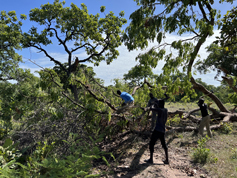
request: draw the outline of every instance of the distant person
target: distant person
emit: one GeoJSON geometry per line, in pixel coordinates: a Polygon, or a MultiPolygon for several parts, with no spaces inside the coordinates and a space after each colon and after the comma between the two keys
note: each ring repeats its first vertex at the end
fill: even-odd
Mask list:
{"type": "Polygon", "coordinates": [[[202,117],[199,128],[199,133],[201,136],[205,136],[203,134],[204,127],[206,127],[207,133],[210,138],[212,137],[212,133],[210,127],[210,115],[208,113],[208,109],[207,104],[204,103],[204,99],[202,98],[200,98],[198,102],[199,103],[197,103],[200,108],[202,116],[202,117]]]}
{"type": "Polygon", "coordinates": [[[165,137],[165,125],[167,121],[168,114],[168,110],[165,108],[164,107],[165,103],[164,99],[162,99],[157,103],[158,105],[159,106],[155,108],[151,108],[151,110],[157,112],[158,115],[156,121],[156,125],[154,130],[152,133],[150,140],[149,147],[150,153],[150,157],[147,161],[146,159],[145,162],[153,164],[153,160],[154,146],[155,144],[158,139],[161,141],[161,144],[165,152],[166,159],[162,162],[164,162],[164,164],[169,164],[168,153],[168,148],[166,144],[165,137]]]}
{"type": "Polygon", "coordinates": [[[134,105],[134,99],[130,94],[126,92],[122,92],[119,90],[117,90],[117,94],[125,101],[122,103],[123,109],[126,109],[124,110],[128,109],[134,105]]]}

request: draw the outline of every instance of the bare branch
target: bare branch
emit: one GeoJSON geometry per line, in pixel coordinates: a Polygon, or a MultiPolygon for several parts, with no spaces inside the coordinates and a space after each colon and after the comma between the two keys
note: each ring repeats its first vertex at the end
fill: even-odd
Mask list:
{"type": "Polygon", "coordinates": [[[204,19],[208,22],[209,22],[208,18],[207,18],[205,10],[204,10],[202,5],[200,1],[199,0],[198,4],[201,11],[204,19]]]}
{"type": "Polygon", "coordinates": [[[46,50],[36,45],[33,45],[33,47],[34,47],[43,52],[44,52],[45,55],[52,61],[56,64],[58,64],[67,74],[67,69],[61,64],[62,63],[56,60],[51,56],[48,54],[46,50]]]}

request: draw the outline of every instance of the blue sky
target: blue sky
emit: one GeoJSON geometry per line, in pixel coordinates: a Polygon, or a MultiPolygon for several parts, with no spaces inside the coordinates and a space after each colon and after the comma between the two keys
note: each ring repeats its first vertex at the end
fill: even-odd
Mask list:
{"type": "MultiPolygon", "coordinates": [[[[105,85],[113,84],[112,79],[119,78],[123,78],[123,75],[128,72],[131,68],[137,64],[135,57],[143,51],[138,50],[128,52],[125,46],[118,47],[120,54],[120,56],[109,65],[102,61],[99,67],[94,67],[94,71],[96,72],[96,77],[103,79],[105,81],[105,85]]],[[[79,8],[81,3],[83,3],[87,6],[89,14],[94,14],[99,13],[101,5],[106,7],[105,13],[109,13],[109,11],[113,11],[115,15],[118,15],[120,11],[125,11],[125,17],[128,21],[128,22],[123,28],[125,29],[129,23],[129,18],[130,14],[139,8],[136,3],[132,0],[88,0],[84,1],[80,0],[66,0],[66,6],[70,6],[71,2],[72,3],[76,4],[79,8]]],[[[38,7],[42,4],[51,3],[55,0],[41,0],[37,1],[29,0],[5,0],[1,5],[1,10],[9,11],[14,10],[16,11],[17,15],[24,14],[28,15],[29,11],[34,8],[38,7]]],[[[37,53],[36,49],[26,49],[19,52],[23,57],[24,64],[19,65],[23,68],[27,68],[31,69],[32,73],[37,70],[39,70],[38,66],[31,63],[28,59],[32,60],[43,67],[53,67],[55,63],[53,63],[42,54],[37,53]]],[[[62,61],[66,62],[66,55],[53,46],[48,48],[51,55],[62,61]]],[[[198,75],[194,78],[202,78],[203,81],[209,84],[215,85],[219,85],[219,82],[214,80],[215,73],[211,73],[205,76],[201,75],[198,75]]],[[[223,12],[223,14],[233,6],[237,5],[235,0],[234,4],[230,5],[223,4],[221,5],[217,4],[215,7],[223,12]]],[[[207,40],[205,46],[201,49],[200,53],[203,59],[206,55],[204,47],[210,44],[214,39],[214,37],[218,35],[218,31],[215,31],[215,35],[207,40]]],[[[28,20],[23,22],[23,30],[26,31],[32,26],[32,22],[28,20]]],[[[152,71],[155,73],[161,73],[162,65],[158,65],[157,68],[152,71]]],[[[166,40],[180,37],[169,35],[166,40]]],[[[78,53],[77,56],[80,57],[85,57],[85,53],[78,53]]],[[[150,44],[151,47],[154,44],[150,44]]]]}

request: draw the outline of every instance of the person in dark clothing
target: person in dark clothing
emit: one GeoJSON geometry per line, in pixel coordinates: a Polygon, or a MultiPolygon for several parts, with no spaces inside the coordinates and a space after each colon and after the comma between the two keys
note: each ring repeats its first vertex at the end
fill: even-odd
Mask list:
{"type": "Polygon", "coordinates": [[[156,126],[151,136],[150,143],[149,142],[150,157],[147,161],[146,159],[145,162],[153,164],[153,160],[154,146],[157,140],[160,139],[162,146],[165,152],[166,159],[162,162],[164,162],[164,164],[169,164],[168,153],[168,148],[166,144],[165,137],[165,125],[167,121],[168,114],[168,110],[165,108],[164,107],[165,102],[164,99],[160,99],[158,103],[158,107],[154,108],[151,108],[151,110],[157,112],[158,116],[157,115],[156,126]]]}
{"type": "MultiPolygon", "coordinates": [[[[152,93],[150,93],[149,96],[150,96],[150,100],[148,102],[147,107],[154,107],[155,109],[155,104],[158,104],[158,99],[154,97],[152,93]]],[[[154,111],[150,111],[152,112],[152,118],[151,127],[151,131],[153,131],[155,127],[156,118],[157,114],[158,113],[154,111]]]]}
{"type": "Polygon", "coordinates": [[[200,98],[198,102],[198,105],[200,108],[202,116],[202,119],[200,123],[199,129],[199,133],[202,137],[203,136],[203,132],[205,126],[206,127],[207,133],[210,138],[212,137],[212,133],[210,127],[210,115],[208,113],[208,109],[207,104],[204,103],[204,99],[200,98]]]}

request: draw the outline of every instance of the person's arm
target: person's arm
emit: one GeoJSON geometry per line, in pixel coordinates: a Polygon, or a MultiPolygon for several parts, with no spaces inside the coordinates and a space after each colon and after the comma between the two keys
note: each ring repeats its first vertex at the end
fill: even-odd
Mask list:
{"type": "Polygon", "coordinates": [[[164,98],[164,100],[168,100],[170,98],[166,93],[164,94],[166,98],[164,98]]]}
{"type": "Polygon", "coordinates": [[[150,107],[151,112],[152,111],[159,112],[160,110],[160,108],[156,108],[158,107],[154,108],[150,107]]]}

